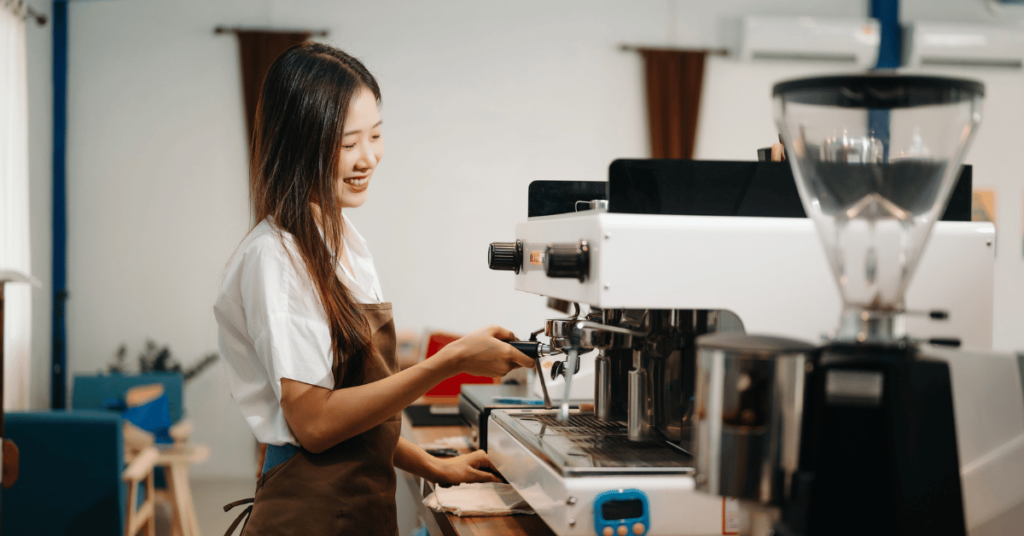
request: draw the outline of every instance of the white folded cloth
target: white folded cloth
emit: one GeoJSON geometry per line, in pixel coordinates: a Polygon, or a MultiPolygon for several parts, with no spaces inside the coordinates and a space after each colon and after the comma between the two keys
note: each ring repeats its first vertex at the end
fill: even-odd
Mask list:
{"type": "Polygon", "coordinates": [[[464,483],[457,486],[445,488],[436,486],[434,491],[423,500],[423,504],[432,509],[439,512],[450,512],[461,517],[478,516],[495,516],[519,514],[535,514],[533,510],[511,485],[503,483],[464,483]]]}
{"type": "Polygon", "coordinates": [[[457,449],[464,448],[472,449],[472,445],[468,437],[464,435],[458,435],[456,436],[449,436],[436,439],[428,444],[421,444],[420,447],[424,449],[447,448],[453,448],[457,449]]]}

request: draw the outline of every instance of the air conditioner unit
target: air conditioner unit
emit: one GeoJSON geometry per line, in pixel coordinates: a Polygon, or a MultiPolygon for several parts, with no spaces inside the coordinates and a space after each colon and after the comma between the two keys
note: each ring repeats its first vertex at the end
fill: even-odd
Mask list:
{"type": "Polygon", "coordinates": [[[871,18],[778,17],[768,16],[747,16],[741,18],[738,57],[743,60],[801,60],[843,62],[863,68],[873,68],[877,62],[880,34],[879,21],[871,18]]]}
{"type": "Polygon", "coordinates": [[[930,22],[914,22],[904,25],[903,38],[903,62],[905,67],[958,66],[989,67],[1019,69],[1024,67],[1024,31],[1016,28],[989,24],[965,24],[930,22]]]}

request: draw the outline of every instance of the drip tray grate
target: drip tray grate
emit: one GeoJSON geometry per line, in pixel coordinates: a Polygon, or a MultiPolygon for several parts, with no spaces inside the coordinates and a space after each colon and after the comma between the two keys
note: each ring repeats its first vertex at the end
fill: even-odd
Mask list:
{"type": "Polygon", "coordinates": [[[572,413],[567,423],[559,422],[554,412],[545,410],[509,411],[507,416],[516,425],[511,428],[522,440],[539,447],[540,453],[557,466],[577,468],[609,468],[664,469],[681,470],[693,467],[692,457],[677,447],[664,441],[630,441],[625,423],[600,421],[590,413],[572,413]]]}
{"type": "Polygon", "coordinates": [[[592,434],[611,433],[619,435],[627,435],[627,428],[623,423],[615,421],[603,421],[590,414],[571,414],[567,423],[560,422],[555,415],[539,415],[533,418],[553,432],[558,432],[568,434],[592,434]]]}

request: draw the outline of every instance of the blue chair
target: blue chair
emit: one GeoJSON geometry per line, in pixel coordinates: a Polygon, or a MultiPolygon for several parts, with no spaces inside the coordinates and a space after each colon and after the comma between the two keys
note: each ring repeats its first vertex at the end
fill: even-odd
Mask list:
{"type": "MultiPolygon", "coordinates": [[[[109,409],[111,399],[123,399],[128,390],[134,387],[162,383],[169,405],[171,426],[168,432],[174,443],[174,452],[161,448],[154,473],[157,493],[171,504],[173,512],[172,526],[175,530],[186,536],[197,535],[199,531],[189,488],[188,469],[190,464],[203,462],[209,455],[209,449],[204,445],[191,444],[192,424],[183,418],[183,374],[175,372],[161,373],[80,375],[74,376],[71,402],[74,409],[109,409]]],[[[115,414],[120,415],[121,409],[117,409],[115,414]]]]}
{"type": "MultiPolygon", "coordinates": [[[[139,374],[75,374],[73,382],[71,405],[73,409],[85,409],[111,411],[120,415],[124,408],[124,398],[128,390],[141,385],[160,384],[164,385],[164,394],[167,398],[169,406],[171,423],[179,423],[183,415],[183,390],[184,378],[182,374],[177,372],[156,372],[139,374]],[[110,404],[116,400],[120,404],[110,404]]],[[[158,467],[156,473],[157,488],[166,489],[166,479],[162,469],[158,467]]],[[[190,431],[190,427],[186,425],[185,429],[190,431]]]]}
{"type": "Polygon", "coordinates": [[[103,410],[108,409],[108,401],[113,398],[123,399],[128,389],[138,386],[157,383],[162,384],[170,405],[171,423],[178,423],[183,418],[183,392],[184,376],[179,372],[158,372],[157,373],[129,374],[74,375],[71,404],[74,409],[94,409],[103,410]]]}
{"type": "Polygon", "coordinates": [[[0,506],[3,533],[43,535],[86,534],[126,535],[126,527],[133,529],[132,535],[144,527],[153,532],[153,465],[158,452],[151,448],[136,457],[127,470],[124,465],[122,419],[114,413],[93,411],[42,411],[5,414],[5,436],[16,444],[20,452],[19,477],[12,487],[3,491],[0,506]],[[145,502],[138,501],[139,484],[145,479],[145,502]]]}

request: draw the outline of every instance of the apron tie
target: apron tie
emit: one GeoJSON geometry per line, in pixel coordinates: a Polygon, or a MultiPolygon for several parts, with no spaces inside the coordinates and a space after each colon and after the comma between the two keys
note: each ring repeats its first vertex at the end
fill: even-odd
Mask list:
{"type": "MultiPolygon", "coordinates": [[[[241,512],[232,523],[225,534],[225,536],[231,536],[234,532],[238,525],[242,522],[243,518],[246,518],[246,525],[248,520],[248,516],[251,512],[253,508],[254,498],[249,498],[232,502],[223,507],[224,511],[227,512],[237,506],[249,503],[251,504],[241,512]]],[[[242,533],[244,533],[245,527],[243,524],[242,533]]]]}

